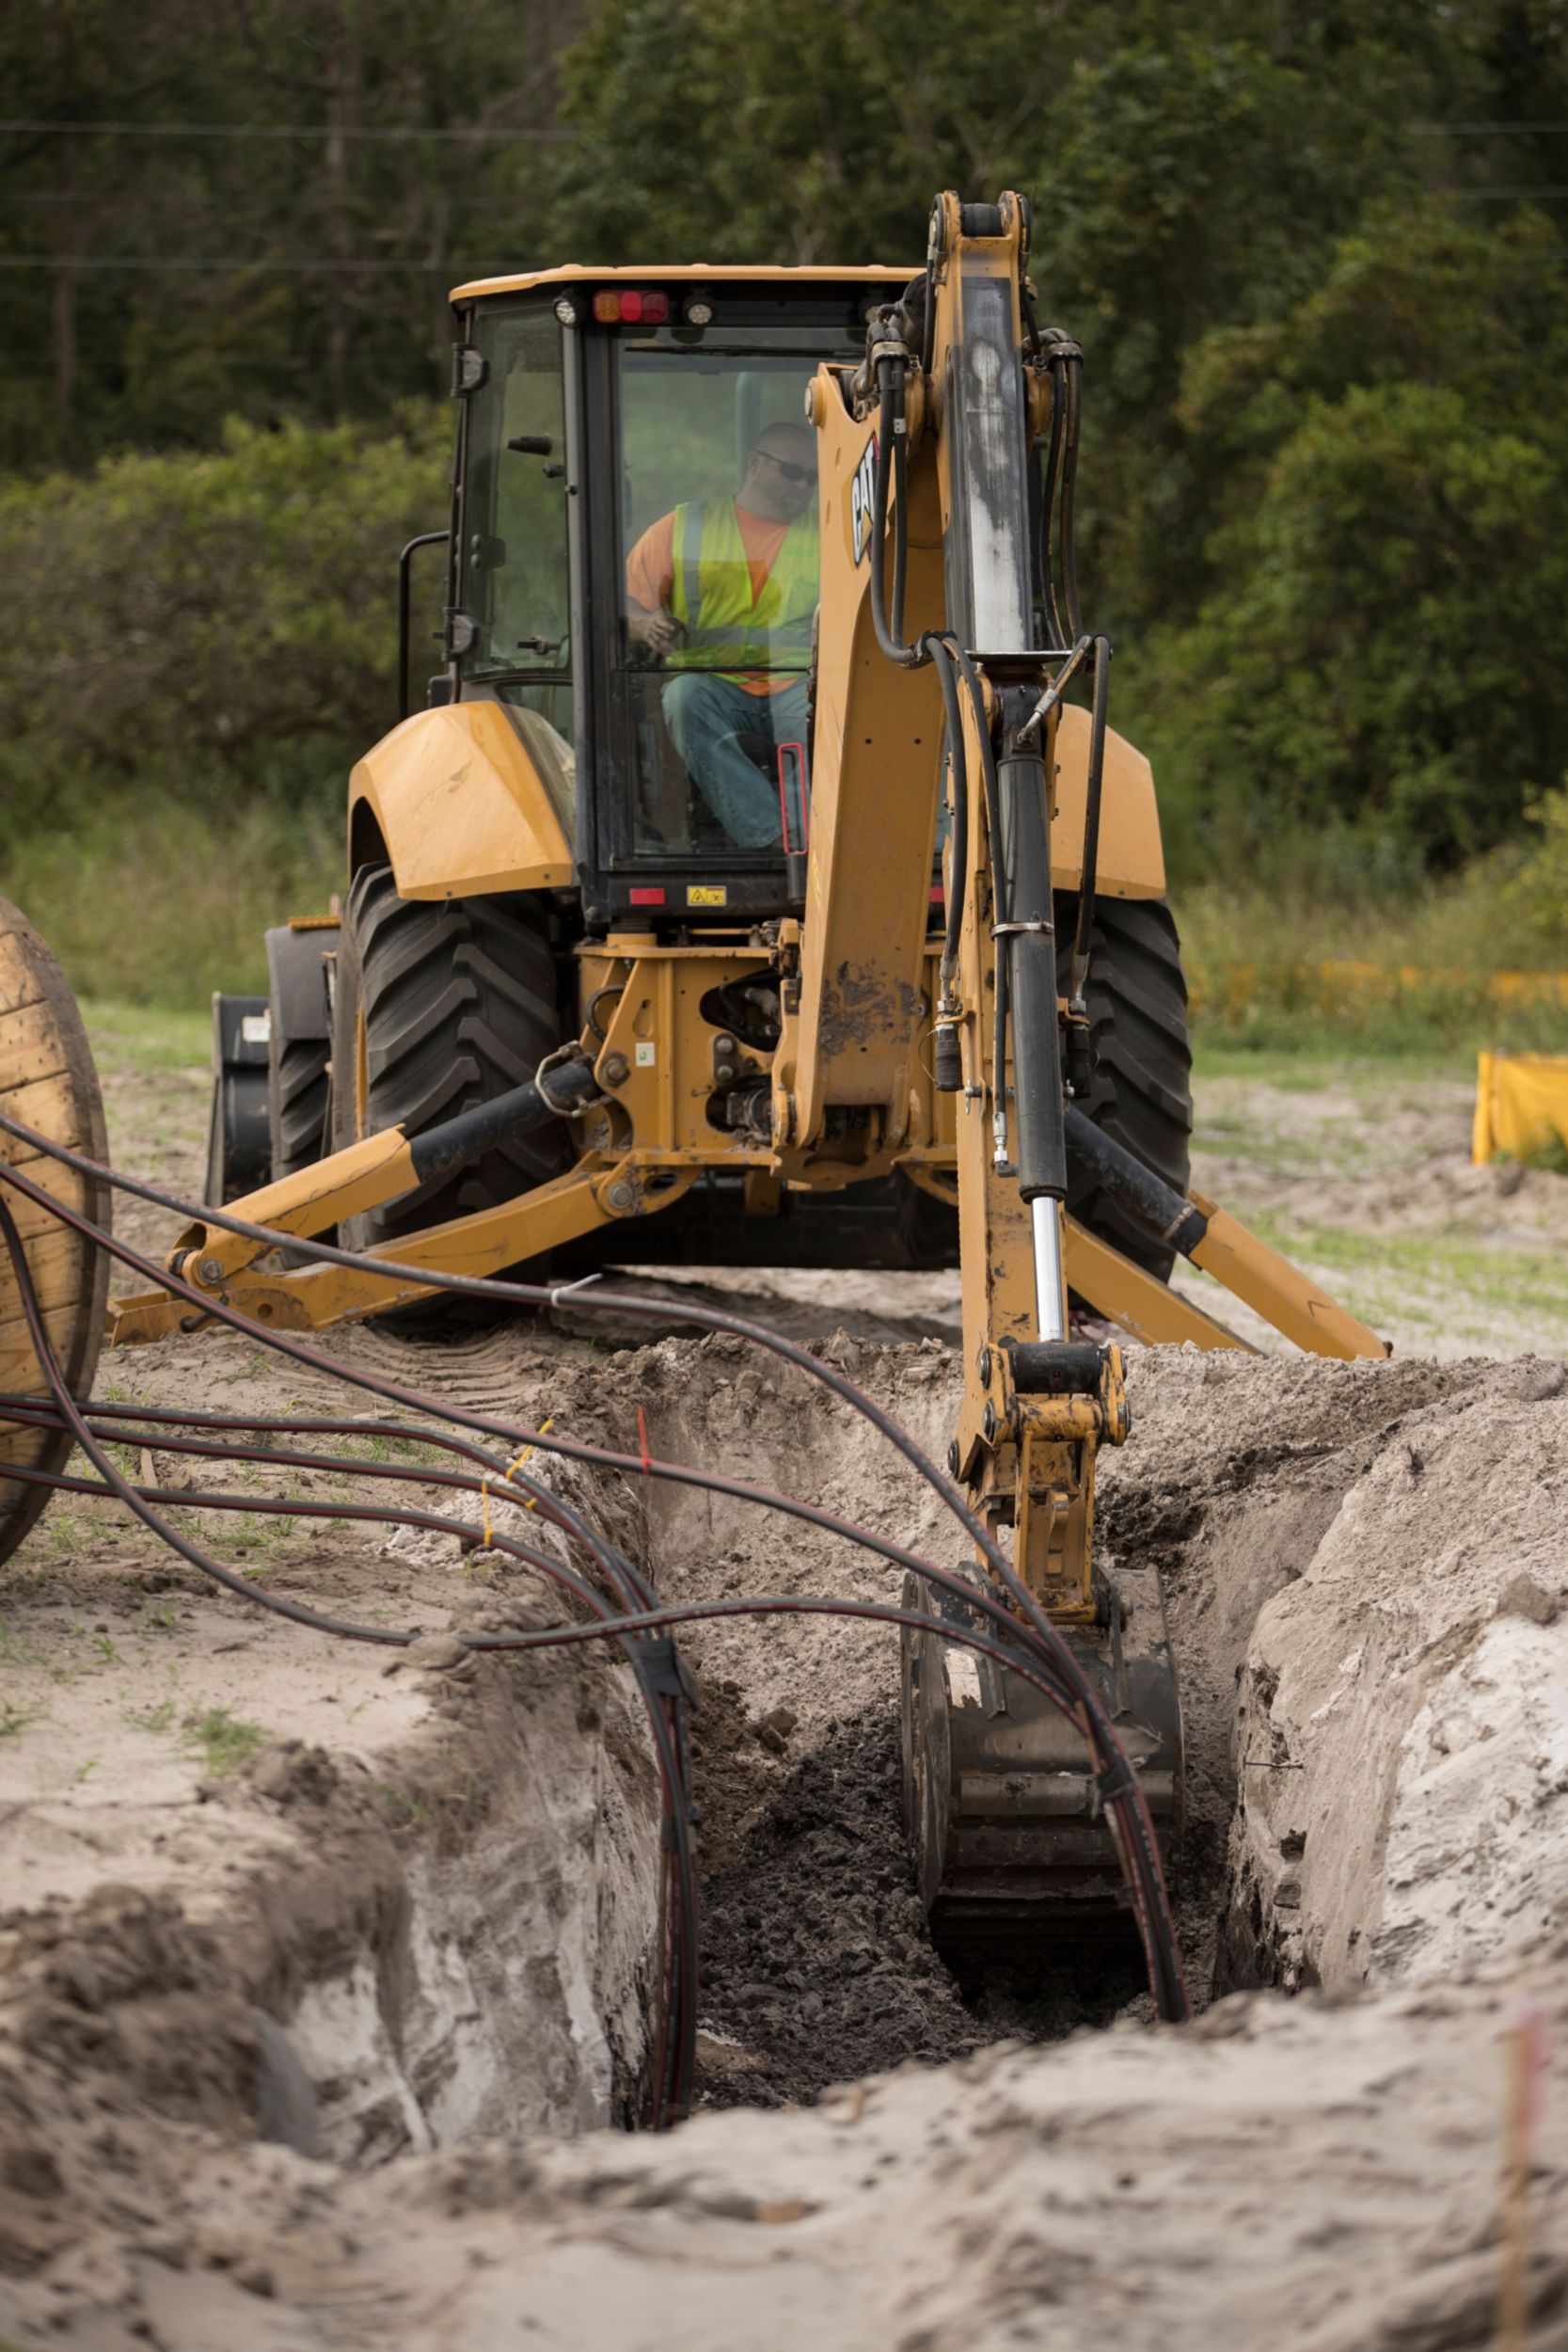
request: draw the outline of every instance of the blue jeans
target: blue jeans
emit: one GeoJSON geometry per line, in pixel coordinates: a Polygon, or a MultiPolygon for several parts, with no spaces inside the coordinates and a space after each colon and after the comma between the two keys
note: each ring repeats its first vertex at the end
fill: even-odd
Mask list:
{"type": "Polygon", "coordinates": [[[782,818],[776,755],[778,745],[806,740],[807,689],[804,675],[772,695],[753,695],[723,675],[688,671],[668,679],[662,690],[662,710],[671,737],[695,786],[737,848],[777,849],[782,835],[782,818]],[[741,739],[749,738],[770,753],[768,771],[764,773],[741,739]]]}

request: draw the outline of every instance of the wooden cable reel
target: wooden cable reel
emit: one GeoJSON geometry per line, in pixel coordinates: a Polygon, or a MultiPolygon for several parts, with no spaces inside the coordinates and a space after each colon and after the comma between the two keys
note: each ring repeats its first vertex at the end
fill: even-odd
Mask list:
{"type": "MultiPolygon", "coordinates": [[[[10,902],[0,898],[0,1108],[59,1143],[102,1162],[107,1159],[106,1135],[97,1074],[78,1009],[59,966],[39,934],[10,902]]],[[[6,1202],[18,1226],[56,1360],[74,1396],[90,1393],[101,1344],[109,1271],[108,1256],[44,1210],[8,1187],[6,1202]]],[[[51,1489],[6,1478],[7,1464],[56,1470],[64,1468],[73,1446],[70,1434],[37,1430],[7,1419],[0,1406],[0,1562],[12,1552],[43,1510],[51,1489]]],[[[51,1391],[31,1340],[9,1252],[0,1246],[0,1394],[49,1398],[51,1391]]],[[[111,1220],[111,1189],[105,1180],[80,1176],[40,1152],[0,1132],[0,1157],[103,1229],[111,1220]]]]}

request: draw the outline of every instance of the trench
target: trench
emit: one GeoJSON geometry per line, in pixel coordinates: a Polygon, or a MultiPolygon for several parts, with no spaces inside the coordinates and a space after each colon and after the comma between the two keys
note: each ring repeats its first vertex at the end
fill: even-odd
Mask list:
{"type": "MultiPolygon", "coordinates": [[[[1366,1983],[1375,1950],[1396,1975],[1421,1934],[1385,1881],[1421,1832],[1421,1758],[1408,1745],[1429,1715],[1452,1720],[1446,1677],[1464,1677],[1469,1735],[1501,1771],[1555,1750],[1537,1718],[1521,1731],[1476,1699],[1471,1652],[1527,1645],[1544,1708],[1560,1682],[1564,1629],[1543,1585],[1508,1574],[1508,1544],[1467,1594],[1451,1574],[1454,1493],[1500,1527],[1483,1473],[1422,1486],[1424,1459],[1517,1449],[1520,1403],[1545,1407],[1531,1425],[1550,1460],[1562,1378],[1557,1368],[1412,1364],[1368,1367],[1173,1358],[1133,1372],[1143,1442],[1109,1462],[1098,1524],[1104,1553],[1160,1565],[1186,1724],[1187,1828],[1172,1894],[1195,2010],[1228,1993],[1366,1983]],[[1384,1659],[1339,1731],[1340,1685],[1374,1627],[1408,1626],[1408,1654],[1383,1632],[1384,1659]],[[1477,1632],[1499,1610],[1512,1630],[1477,1632]]],[[[901,1819],[895,1646],[882,1632],[811,1619],[757,1620],[704,1629],[689,1644],[705,1696],[693,1731],[705,1873],[699,2106],[764,2107],[810,2103],[835,2084],[911,2061],[939,2065],[1003,2041],[1042,2043],[1151,2015],[1133,1934],[954,1974],[933,1949],[913,1883],[901,1819]]],[[[721,1338],[622,1350],[569,1400],[614,1443],[640,1408],[654,1452],[819,1496],[837,1511],[941,1553],[941,1514],[865,1431],[803,1379],[762,1368],[740,1343],[721,1338]]],[[[636,1489],[587,1480],[579,1491],[672,1598],[768,1588],[879,1592],[883,1570],[828,1537],[672,1486],[636,1489]]],[[[839,1338],[829,1348],[933,1451],[953,1411],[952,1357],[936,1344],[879,1347],[839,1338]]],[[[1464,1902],[1477,1852],[1435,1841],[1430,1912],[1440,1922],[1464,1902]]],[[[1559,1535],[1549,1507],[1511,1486],[1526,1514],[1513,1549],[1555,1560],[1559,1535]]]]}
{"type": "MultiPolygon", "coordinates": [[[[835,2084],[906,2063],[942,2064],[1000,2042],[1042,2042],[1152,2015],[1132,1924],[1083,1947],[951,1969],[934,1949],[913,1881],[902,1820],[895,1643],[880,1631],[818,1620],[754,1620],[701,1629],[688,1643],[704,1696],[692,1727],[704,1877],[698,2106],[808,2104],[835,2084]]],[[[410,1860],[379,1949],[368,1944],[302,1996],[284,2026],[317,2092],[323,2152],[357,2166],[491,2132],[571,2131],[635,2121],[651,2032],[647,1959],[657,1822],[648,1797],[625,1814],[611,1873],[564,1794],[581,1782],[597,1737],[579,1730],[628,1706],[620,1672],[598,1661],[566,1748],[541,1741],[531,1701],[517,1700],[485,1812],[450,1851],[410,1860]],[[514,1836],[518,1815],[538,1811],[542,1797],[563,1807],[549,1895],[514,1836]],[[572,1878],[601,1878],[593,1919],[578,1917],[561,1891],[572,1878]]],[[[1185,1526],[1155,1466],[1109,1488],[1101,1514],[1106,1546],[1164,1552],[1189,1736],[1188,1827],[1173,1894],[1195,2007],[1260,1969],[1238,1959],[1230,1874],[1236,1783],[1233,1729],[1241,1665],[1259,1608],[1305,1566],[1335,1492],[1286,1508],[1266,1479],[1185,1526]]],[[[912,1541],[942,1541],[940,1518],[886,1450],[802,1378],[758,1370],[749,1349],[724,1339],[622,1350],[567,1398],[576,1424],[614,1443],[640,1407],[651,1447],[664,1458],[720,1462],[737,1476],[823,1495],[837,1509],[912,1541]]],[[[629,1546],[667,1598],[762,1588],[884,1591],[882,1568],[825,1536],[691,1493],[561,1472],[576,1500],[629,1546]]],[[[952,1359],[934,1345],[878,1349],[837,1343],[840,1358],[928,1442],[951,1410],[952,1359]]],[[[1253,1961],[1277,1939],[1253,1888],[1253,1961]]],[[[526,1683],[534,1667],[484,1670],[526,1683]]]]}
{"type": "MultiPolygon", "coordinates": [[[[649,2065],[658,1826],[655,1779],[626,1669],[588,1650],[483,1661],[436,1655],[415,1665],[428,1715],[408,1751],[370,1770],[296,1739],[264,1754],[222,1804],[267,1811],[296,1841],[202,1918],[126,1887],[39,1931],[19,1969],[40,1989],[29,2044],[95,2098],[170,2122],[282,2140],[357,2173],[407,2154],[634,2126],[649,2065]]],[[[1532,1900],[1552,1832],[1546,1795],[1515,1803],[1507,1777],[1558,1753],[1534,1717],[1517,1730],[1484,1696],[1497,1653],[1510,1703],[1568,1684],[1554,1584],[1561,1547],[1548,1484],[1568,1437],[1560,1371],[1509,1367],[1235,1365],[1174,1359],[1133,1373],[1144,1442],[1109,1464],[1099,1516],[1104,1549],[1161,1565],[1187,1724],[1188,1823],[1176,1912],[1196,2005],[1233,1988],[1366,1982],[1372,1959],[1394,1974],[1422,1935],[1478,1931],[1462,1900],[1481,1851],[1495,1869],[1501,1841],[1478,1836],[1459,1866],[1399,1788],[1412,1739],[1443,1755],[1467,1736],[1489,1758],[1478,1802],[1540,1822],[1539,1840],[1482,1908],[1506,1923],[1532,1900]],[[1507,1539],[1461,1577],[1447,1548],[1469,1510],[1507,1539]],[[1350,1661],[1361,1612],[1384,1630],[1363,1692],[1350,1661]],[[1505,1455],[1522,1462],[1507,1528],[1486,1470],[1505,1455]],[[1298,1766],[1310,1723],[1323,1767],[1246,1783],[1245,1765],[1298,1766]],[[1435,1893],[1417,1902],[1428,1849],[1435,1893]]],[[[1003,2042],[1043,2043],[1149,2015],[1134,1943],[955,1977],[930,1946],[900,1821],[895,1643],[880,1629],[794,1617],[714,1622],[689,1643],[705,1701],[692,1724],[705,1882],[698,2106],[805,2106],[838,2083],[908,2063],[937,2066],[1003,2042]]],[[[583,1437],[625,1448],[641,1410],[654,1453],[815,1495],[847,1517],[935,1552],[944,1539],[935,1507],[872,1436],[802,1376],[760,1369],[738,1342],[676,1340],[527,1372],[515,1335],[488,1335],[451,1360],[448,1377],[567,1413],[583,1437]]],[[[757,1589],[881,1593],[887,1573],[863,1551],[690,1490],[558,1472],[673,1599],[757,1589]]],[[[837,1341],[829,1346],[930,1450],[945,1438],[955,1390],[946,1348],[837,1341]]],[[[537,1596],[497,1580],[467,1597],[470,1623],[516,1623],[537,1596]]]]}

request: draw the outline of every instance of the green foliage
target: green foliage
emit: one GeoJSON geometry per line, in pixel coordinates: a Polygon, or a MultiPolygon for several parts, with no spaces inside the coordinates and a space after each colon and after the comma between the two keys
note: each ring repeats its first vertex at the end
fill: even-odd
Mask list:
{"type": "Polygon", "coordinates": [[[443,513],[448,420],[426,408],[407,411],[396,428],[283,426],[273,433],[233,422],[215,452],[126,456],[103,463],[91,475],[0,484],[0,632],[9,656],[0,681],[0,798],[12,823],[24,824],[74,790],[93,803],[118,789],[164,787],[211,808],[233,807],[237,787],[296,795],[318,774],[333,781],[391,719],[395,660],[395,552],[401,541],[443,513]]]}
{"type": "Polygon", "coordinates": [[[1530,793],[1568,766],[1568,696],[1562,689],[1562,615],[1568,612],[1568,426],[1554,388],[1568,358],[1568,321],[1547,223],[1530,214],[1488,233],[1385,209],[1340,246],[1323,286],[1268,328],[1216,331],[1190,358],[1180,415],[1215,479],[1205,565],[1212,584],[1194,614],[1159,625],[1125,670],[1133,722],[1189,834],[1178,852],[1188,872],[1249,854],[1269,833],[1313,818],[1349,824],[1367,845],[1386,834],[1440,867],[1516,833],[1530,793]]]}
{"type": "Polygon", "coordinates": [[[205,1065],[210,1052],[210,1018],[201,1018],[214,989],[264,992],[263,930],[291,914],[325,912],[331,893],[341,888],[343,772],[327,771],[313,783],[309,802],[235,796],[227,809],[195,802],[196,792],[210,793],[211,778],[198,771],[189,784],[193,799],[143,798],[140,787],[110,795],[95,805],[82,793],[65,823],[40,822],[5,839],[0,850],[0,890],[28,911],[57,956],[75,992],[126,1005],[185,1008],[198,1014],[198,1043],[182,1058],[205,1065]]]}
{"type": "Polygon", "coordinates": [[[1470,1070],[1479,1048],[1561,1052],[1568,1020],[1552,986],[1497,986],[1498,973],[1554,971],[1554,958],[1519,920],[1524,854],[1513,847],[1476,860],[1461,874],[1421,882],[1411,856],[1382,836],[1372,842],[1347,831],[1297,829],[1278,834],[1245,868],[1213,872],[1177,895],[1183,955],[1194,1004],[1194,1035],[1202,1050],[1445,1057],[1470,1070]]]}
{"type": "Polygon", "coordinates": [[[556,47],[576,26],[576,8],[541,0],[380,0],[372,11],[356,0],[166,0],[138,10],[111,0],[52,0],[0,13],[0,79],[13,120],[134,126],[62,136],[30,129],[0,135],[0,257],[47,265],[7,267],[8,332],[0,348],[0,463],[27,468],[89,459],[127,445],[211,444],[232,414],[259,423],[384,417],[399,401],[440,391],[447,371],[449,285],[538,255],[544,196],[538,132],[551,127],[556,47]],[[168,135],[167,124],[210,126],[203,135],[168,135]]]}
{"type": "Polygon", "coordinates": [[[1568,785],[1536,798],[1528,810],[1533,836],[1510,890],[1511,911],[1522,916],[1528,932],[1537,950],[1560,955],[1568,951],[1568,785]]]}

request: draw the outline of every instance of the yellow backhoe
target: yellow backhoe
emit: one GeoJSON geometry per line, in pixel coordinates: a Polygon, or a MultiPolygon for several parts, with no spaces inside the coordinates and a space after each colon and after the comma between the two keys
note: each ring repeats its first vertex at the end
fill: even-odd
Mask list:
{"type": "MultiPolygon", "coordinates": [[[[424,697],[353,771],[342,912],[268,934],[269,994],[217,1000],[210,1202],[265,1232],[197,1222],[168,1260],[186,1286],[285,1332],[428,1300],[420,1272],[571,1281],[608,1263],[960,1268],[964,1388],[948,1462],[995,1544],[1094,1678],[1168,1851],[1180,1836],[1181,1720],[1155,1567],[1097,1566],[1092,1532],[1096,1451],[1129,1434],[1117,1327],[1143,1342],[1245,1344],[1167,1283],[1180,1252],[1300,1344],[1329,1356],[1382,1356],[1381,1342],[1187,1184],[1191,1111],[1185,997],[1149,764],[1107,724],[1110,644],[1081,617],[1072,533],[1083,355],[1035,310],[1025,200],[968,204],[948,193],[934,207],[923,268],[559,268],[460,287],[452,380],[458,422],[451,523],[403,553],[404,698],[410,566],[425,544],[446,550],[444,659],[424,697]],[[272,1238],[337,1234],[358,1263],[305,1262],[272,1238]]],[[[929,1590],[907,1597],[933,1624],[905,1631],[906,1798],[925,1902],[951,1941],[1102,1911],[1120,1899],[1101,1788],[1075,1726],[1005,1664],[934,1630],[965,1619],[962,1599],[929,1590]]],[[[109,1302],[117,1343],[201,1327],[200,1301],[159,1290],[109,1302]]]]}

